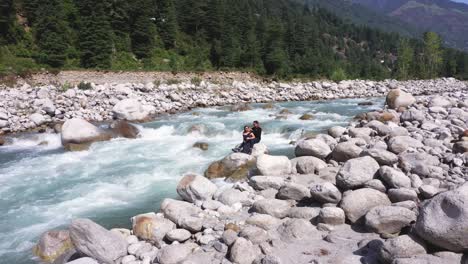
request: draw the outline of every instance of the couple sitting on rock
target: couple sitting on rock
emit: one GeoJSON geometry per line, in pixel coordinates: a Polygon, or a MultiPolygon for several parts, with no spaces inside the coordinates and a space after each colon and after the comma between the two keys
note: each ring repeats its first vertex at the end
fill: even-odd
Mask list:
{"type": "Polygon", "coordinates": [[[254,121],[253,123],[253,127],[246,126],[244,127],[243,136],[243,141],[240,145],[233,149],[231,149],[235,152],[240,152],[248,154],[251,154],[254,145],[260,142],[261,139],[262,129],[260,126],[258,121],[254,121]]]}

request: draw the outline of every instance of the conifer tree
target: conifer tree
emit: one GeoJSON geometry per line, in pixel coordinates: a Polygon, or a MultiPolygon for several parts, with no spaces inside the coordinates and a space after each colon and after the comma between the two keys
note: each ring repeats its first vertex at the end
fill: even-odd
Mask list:
{"type": "Polygon", "coordinates": [[[39,48],[39,52],[38,57],[40,62],[47,64],[53,67],[60,67],[64,65],[66,60],[66,52],[68,44],[66,40],[67,30],[66,24],[63,15],[63,6],[59,0],[41,0],[39,3],[39,7],[36,12],[37,18],[35,25],[36,32],[35,32],[37,44],[39,48]]]}
{"type": "Polygon", "coordinates": [[[410,69],[414,55],[414,51],[412,48],[408,39],[402,39],[399,44],[397,54],[398,52],[397,67],[397,77],[404,80],[408,79],[410,75],[410,69]]]}
{"type": "Polygon", "coordinates": [[[439,72],[443,59],[441,49],[441,40],[439,36],[434,32],[426,32],[424,35],[424,59],[426,67],[424,78],[433,78],[437,76],[439,72]]]}
{"type": "Polygon", "coordinates": [[[159,0],[157,5],[158,13],[157,21],[158,31],[162,41],[163,41],[165,47],[169,49],[176,47],[176,41],[178,33],[177,17],[176,15],[175,6],[172,0],[159,0]]]}
{"type": "Polygon", "coordinates": [[[2,0],[0,3],[0,45],[3,44],[10,43],[14,40],[12,34],[14,22],[14,16],[15,12],[13,4],[13,0],[2,0]]]}
{"type": "Polygon", "coordinates": [[[86,68],[109,68],[111,64],[112,46],[113,48],[112,39],[112,33],[109,21],[104,8],[104,2],[97,2],[90,0],[80,0],[79,9],[81,17],[81,21],[79,37],[81,56],[81,65],[86,68]]]}
{"type": "Polygon", "coordinates": [[[155,20],[154,13],[154,6],[151,0],[139,0],[134,2],[131,12],[131,35],[130,33],[131,40],[132,50],[135,55],[140,59],[147,58],[151,56],[151,52],[154,47],[156,28],[154,21],[155,20]]]}

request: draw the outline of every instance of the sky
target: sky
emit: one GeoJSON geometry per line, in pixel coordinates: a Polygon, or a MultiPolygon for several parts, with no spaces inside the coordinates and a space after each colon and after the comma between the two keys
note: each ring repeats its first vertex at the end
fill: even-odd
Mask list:
{"type": "Polygon", "coordinates": [[[454,2],[458,2],[468,4],[468,0],[451,0],[454,2]]]}

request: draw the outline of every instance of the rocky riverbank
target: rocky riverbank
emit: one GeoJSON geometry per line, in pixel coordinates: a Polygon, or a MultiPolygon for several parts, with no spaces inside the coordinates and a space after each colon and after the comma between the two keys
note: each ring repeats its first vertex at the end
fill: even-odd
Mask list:
{"type": "MultiPolygon", "coordinates": [[[[257,144],[252,155],[234,153],[215,163],[218,174],[209,173],[213,177],[229,177],[241,167],[248,177],[234,183],[216,184],[201,175],[186,175],[178,184],[177,191],[182,200],[167,199],[162,202],[159,212],[150,212],[132,217],[132,230],[122,229],[107,230],[88,219],[75,219],[67,230],[51,231],[43,234],[35,249],[35,254],[45,261],[57,263],[89,264],[96,263],[141,264],[155,263],[168,264],[217,263],[262,264],[295,263],[379,263],[414,264],[465,263],[468,249],[468,107],[468,94],[462,89],[436,95],[415,97],[401,90],[390,90],[387,94],[387,108],[365,114],[347,127],[331,127],[326,134],[319,134],[297,142],[295,148],[296,158],[289,160],[286,156],[268,156],[267,145],[257,144]]],[[[456,83],[452,80],[440,80],[433,83],[456,83]]],[[[338,93],[346,94],[346,89],[338,93]]]]}
{"type": "MultiPolygon", "coordinates": [[[[24,81],[19,86],[10,88],[6,87],[0,88],[0,132],[11,133],[32,130],[41,131],[53,129],[55,124],[60,124],[69,119],[80,118],[93,122],[99,122],[120,119],[136,122],[148,120],[156,115],[187,110],[191,108],[222,105],[237,105],[252,102],[295,101],[357,97],[368,97],[383,96],[391,89],[400,88],[416,95],[455,91],[464,91],[468,89],[466,84],[451,78],[435,80],[402,82],[390,80],[380,82],[366,81],[344,81],[337,83],[323,81],[299,83],[264,82],[247,74],[211,76],[206,74],[201,76],[183,75],[174,79],[169,76],[159,76],[157,80],[153,75],[129,74],[127,82],[117,74],[103,75],[80,73],[80,75],[66,76],[36,76],[30,81],[33,86],[24,81]],[[77,83],[78,79],[94,81],[97,83],[77,83]],[[68,77],[70,82],[65,81],[68,77]]],[[[232,110],[242,110],[242,107],[236,107],[232,110]]]]}

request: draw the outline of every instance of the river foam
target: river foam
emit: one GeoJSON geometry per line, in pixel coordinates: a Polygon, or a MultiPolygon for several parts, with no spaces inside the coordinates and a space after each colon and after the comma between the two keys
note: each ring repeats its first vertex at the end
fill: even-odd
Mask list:
{"type": "Polygon", "coordinates": [[[221,158],[230,153],[230,149],[241,141],[240,131],[244,125],[248,125],[254,120],[259,120],[264,130],[262,140],[269,148],[272,154],[293,155],[293,147],[290,142],[296,140],[307,131],[322,131],[333,125],[346,125],[353,116],[361,112],[380,107],[384,99],[371,99],[378,105],[370,106],[357,106],[362,99],[348,99],[323,102],[301,102],[279,103],[272,109],[263,109],[261,105],[254,105],[253,110],[242,112],[230,112],[227,107],[196,109],[190,112],[164,117],[153,122],[139,125],[141,137],[135,140],[119,139],[93,144],[89,150],[80,152],[65,152],[60,145],[60,136],[55,134],[26,135],[13,139],[11,145],[0,148],[0,207],[2,211],[0,215],[0,259],[6,263],[26,264],[33,263],[31,249],[40,234],[44,231],[64,226],[77,217],[87,217],[107,227],[128,227],[130,217],[136,214],[157,210],[161,200],[166,197],[176,197],[175,187],[179,179],[186,173],[202,173],[210,163],[221,158]],[[206,142],[210,144],[208,152],[192,147],[195,142],[206,142]],[[291,113],[287,119],[277,119],[277,114],[282,109],[288,109],[291,113]],[[305,113],[313,114],[315,118],[309,121],[303,121],[298,118],[305,113]]]}

